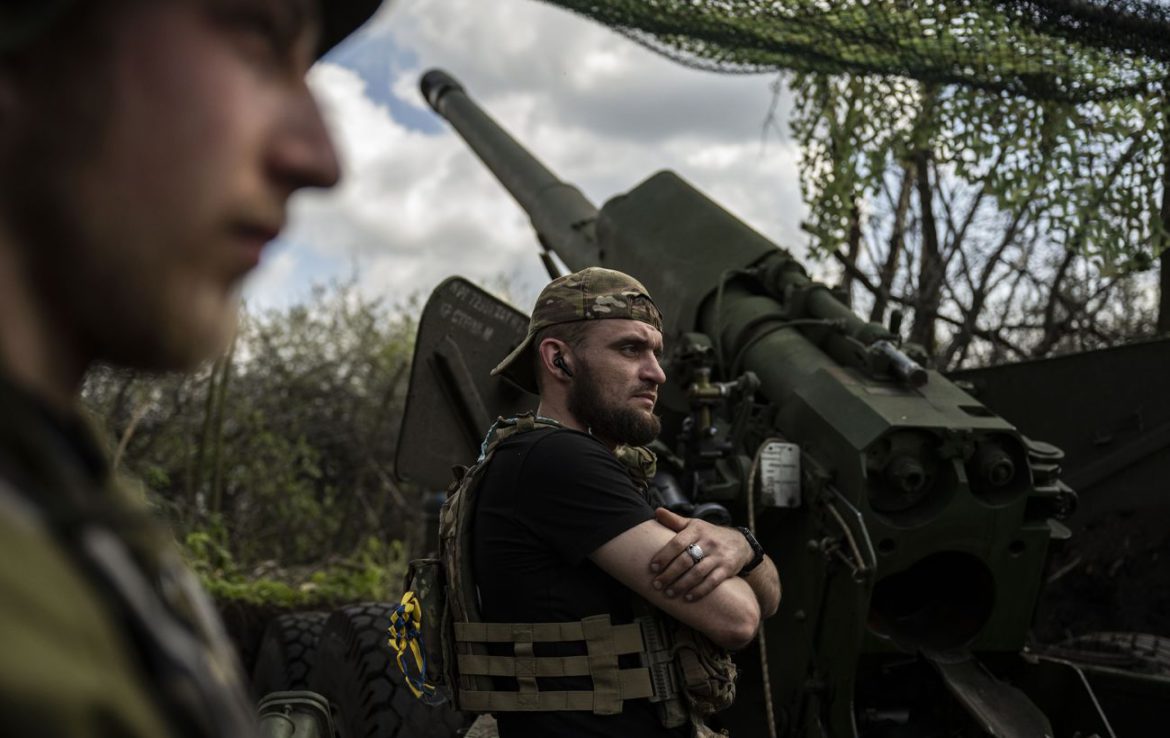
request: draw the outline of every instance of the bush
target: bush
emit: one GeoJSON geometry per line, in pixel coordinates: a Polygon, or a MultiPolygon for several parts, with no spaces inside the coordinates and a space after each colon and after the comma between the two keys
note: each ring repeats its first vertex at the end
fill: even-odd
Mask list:
{"type": "Polygon", "coordinates": [[[413,347],[417,301],[394,307],[362,296],[351,282],[316,288],[305,304],[244,315],[239,335],[228,355],[194,374],[154,376],[102,367],[88,375],[83,396],[110,435],[119,472],[141,481],[151,502],[172,525],[189,558],[213,595],[227,600],[305,605],[396,596],[406,555],[400,542],[419,520],[418,492],[395,482],[393,463],[413,347]]]}

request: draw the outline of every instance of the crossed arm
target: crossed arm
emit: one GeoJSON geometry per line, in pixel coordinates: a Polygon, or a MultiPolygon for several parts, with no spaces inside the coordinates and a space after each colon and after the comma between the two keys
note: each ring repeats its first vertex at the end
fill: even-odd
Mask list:
{"type": "Polygon", "coordinates": [[[743,648],[754,638],[762,617],[772,614],[779,603],[779,584],[774,566],[767,560],[745,579],[734,576],[751,557],[750,547],[739,532],[674,515],[660,508],[654,520],[641,523],[603,544],[590,557],[599,567],[652,604],[705,635],[718,645],[730,649],[743,648]],[[688,579],[683,569],[691,559],[684,549],[696,540],[707,551],[709,545],[711,553],[692,568],[704,570],[688,579]],[[648,576],[651,561],[658,562],[661,572],[658,577],[648,576]],[[746,556],[725,532],[737,536],[747,552],[746,556]],[[672,580],[664,578],[680,571],[672,580]]]}
{"type": "MultiPolygon", "coordinates": [[[[677,534],[650,559],[649,569],[653,577],[652,586],[656,589],[663,590],[668,598],[681,597],[687,601],[699,600],[714,590],[723,582],[736,575],[753,557],[752,549],[741,532],[735,529],[716,525],[697,519],[683,517],[659,507],[656,511],[657,521],[677,534]],[[685,549],[695,543],[699,544],[705,554],[701,562],[695,563],[685,549]]],[[[776,569],[770,557],[765,555],[763,561],[743,578],[751,588],[757,599],[764,618],[771,617],[777,610],[781,595],[781,587],[776,569]]]]}

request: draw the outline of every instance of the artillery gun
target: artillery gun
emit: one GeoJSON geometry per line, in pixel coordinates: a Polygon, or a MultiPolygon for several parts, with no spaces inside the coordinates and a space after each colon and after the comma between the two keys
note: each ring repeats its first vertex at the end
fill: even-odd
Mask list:
{"type": "MultiPolygon", "coordinates": [[[[430,106],[450,123],[530,216],[551,276],[559,275],[553,254],[572,270],[599,265],[629,273],[645,284],[663,311],[667,385],[661,389],[658,489],[669,506],[687,513],[751,526],[780,571],[785,593],[778,614],[764,624],[758,644],[736,656],[741,672],[736,705],[718,719],[737,736],[1150,736],[1170,703],[1170,677],[1056,656],[1028,640],[1050,542],[1069,535],[1061,521],[1075,509],[1076,495],[1060,480],[1061,450],[1028,437],[901,344],[897,317],[887,327],[859,319],[831,289],[810,279],[798,261],[670,171],[659,172],[598,208],[545,167],[490,118],[452,77],[436,69],[422,77],[422,91],[430,106]]],[[[422,318],[397,465],[400,475],[435,491],[448,485],[451,466],[472,460],[490,420],[535,407],[536,398],[487,374],[525,335],[524,315],[455,277],[437,287],[422,318]]]]}

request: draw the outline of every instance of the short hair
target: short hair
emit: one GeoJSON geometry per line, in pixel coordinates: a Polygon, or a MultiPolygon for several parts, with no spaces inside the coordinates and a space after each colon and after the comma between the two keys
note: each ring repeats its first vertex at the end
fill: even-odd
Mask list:
{"type": "Polygon", "coordinates": [[[531,349],[533,353],[534,371],[538,390],[543,390],[541,375],[542,361],[539,348],[545,338],[554,338],[564,342],[572,348],[577,348],[585,339],[591,320],[580,320],[571,322],[554,324],[541,329],[534,335],[531,349]]]}

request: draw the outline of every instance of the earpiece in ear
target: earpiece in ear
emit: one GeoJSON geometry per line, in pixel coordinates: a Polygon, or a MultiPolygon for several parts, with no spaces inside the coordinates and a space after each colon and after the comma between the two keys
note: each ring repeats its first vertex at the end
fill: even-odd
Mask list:
{"type": "Polygon", "coordinates": [[[568,368],[565,363],[562,355],[558,353],[553,360],[553,364],[564,373],[566,377],[573,378],[573,373],[568,368]]]}

